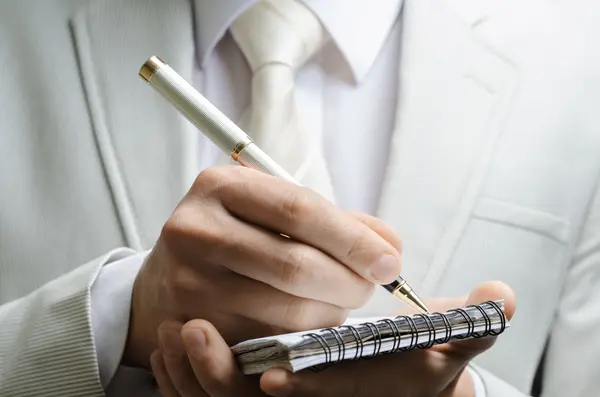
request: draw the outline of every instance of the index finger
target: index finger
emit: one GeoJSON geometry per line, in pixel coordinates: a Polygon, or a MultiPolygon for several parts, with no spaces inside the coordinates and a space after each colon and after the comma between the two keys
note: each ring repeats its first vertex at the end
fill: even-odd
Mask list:
{"type": "Polygon", "coordinates": [[[387,241],[363,223],[349,215],[312,190],[244,167],[235,166],[217,171],[210,177],[219,178],[216,194],[226,209],[235,216],[245,221],[286,235],[295,240],[312,246],[326,253],[371,282],[385,284],[392,282],[401,272],[401,260],[399,252],[387,241]]]}

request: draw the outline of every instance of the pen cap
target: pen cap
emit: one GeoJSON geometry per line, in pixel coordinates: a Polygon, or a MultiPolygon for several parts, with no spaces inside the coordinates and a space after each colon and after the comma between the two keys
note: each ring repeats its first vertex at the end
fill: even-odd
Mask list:
{"type": "Polygon", "coordinates": [[[140,76],[152,86],[204,134],[224,152],[232,157],[236,161],[243,165],[260,171],[295,183],[294,178],[252,142],[251,138],[240,128],[220,111],[167,64],[154,55],[144,63],[139,72],[140,76]]]}

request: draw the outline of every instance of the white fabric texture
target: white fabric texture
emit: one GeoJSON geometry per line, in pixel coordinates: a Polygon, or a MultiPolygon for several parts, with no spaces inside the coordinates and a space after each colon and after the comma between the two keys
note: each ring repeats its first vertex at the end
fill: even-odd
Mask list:
{"type": "Polygon", "coordinates": [[[130,308],[133,286],[137,274],[147,254],[146,252],[129,256],[102,267],[96,280],[91,289],[91,323],[98,360],[98,365],[102,387],[107,388],[120,365],[127,337],[129,324],[130,308]]]}
{"type": "MultiPolygon", "coordinates": [[[[379,1],[376,6],[366,6],[363,2],[355,0],[344,2],[343,12],[336,14],[328,2],[318,0],[302,1],[319,18],[329,37],[321,50],[296,70],[294,89],[295,108],[302,116],[302,120],[312,133],[320,132],[324,154],[332,182],[337,205],[346,210],[376,214],[396,119],[398,70],[400,62],[401,25],[398,19],[402,1],[396,0],[379,1]],[[351,45],[356,36],[360,30],[360,45],[351,45]]],[[[216,26],[214,20],[231,21],[238,13],[234,7],[229,9],[229,17],[223,16],[231,2],[223,2],[218,5],[199,0],[195,9],[196,24],[203,27],[202,34],[195,37],[198,64],[193,73],[193,85],[232,120],[240,120],[250,113],[252,102],[252,71],[237,44],[230,34],[221,35],[228,27],[216,26]]],[[[197,150],[195,173],[222,161],[222,153],[209,139],[196,132],[197,150]]]]}
{"type": "Polygon", "coordinates": [[[325,41],[326,33],[319,21],[311,11],[295,0],[265,0],[257,2],[237,18],[230,28],[231,34],[248,61],[253,74],[251,107],[240,123],[258,145],[299,182],[313,189],[334,202],[333,188],[323,153],[321,133],[310,128],[304,121],[305,116],[300,113],[294,93],[296,70],[321,49],[325,41]]]}
{"type": "Polygon", "coordinates": [[[90,289],[101,267],[108,263],[115,262],[132,254],[132,250],[120,249],[106,254],[51,282],[27,296],[0,307],[0,364],[14,363],[10,366],[0,365],[0,396],[7,397],[27,395],[32,396],[103,396],[104,392],[96,377],[97,365],[95,358],[95,350],[86,348],[92,345],[92,329],[89,316],[90,296],[90,289]],[[26,336],[27,344],[20,342],[26,336]],[[28,326],[23,327],[24,321],[28,326]],[[25,390],[22,385],[27,385],[25,390]]]}
{"type": "MultiPolygon", "coordinates": [[[[335,79],[345,71],[336,58],[319,58],[320,50],[331,40],[313,13],[325,12],[329,9],[316,1],[312,1],[313,12],[295,1],[275,1],[267,3],[258,2],[238,18],[231,26],[231,32],[237,47],[229,46],[226,41],[217,47],[211,62],[207,62],[207,68],[198,72],[207,72],[217,77],[206,91],[197,80],[195,86],[212,99],[227,101],[226,110],[234,103],[236,93],[221,89],[231,79],[237,79],[232,85],[243,86],[239,73],[221,74],[231,69],[216,68],[222,63],[232,63],[239,59],[235,53],[242,51],[252,70],[261,71],[252,78],[251,106],[247,108],[242,120],[250,123],[250,131],[269,131],[272,141],[267,141],[264,134],[254,134],[255,141],[282,164],[289,165],[288,156],[277,156],[283,151],[275,145],[297,139],[300,146],[312,144],[313,155],[319,156],[311,170],[326,176],[315,184],[295,175],[298,179],[332,200],[333,193],[328,170],[321,153],[322,147],[319,141],[328,139],[315,133],[314,127],[325,124],[320,120],[328,112],[340,125],[343,121],[344,106],[336,106],[337,102],[320,101],[313,98],[328,95],[336,97],[346,96],[346,106],[362,108],[361,116],[353,119],[355,127],[372,125],[374,143],[388,145],[393,119],[394,101],[384,102],[366,112],[364,106],[378,97],[395,97],[395,86],[386,83],[394,79],[398,61],[398,55],[393,45],[399,36],[399,28],[391,26],[394,19],[387,17],[389,22],[380,24],[378,28],[384,28],[393,43],[383,44],[388,37],[376,31],[364,30],[363,42],[372,44],[367,49],[382,48],[371,61],[365,49],[359,52],[342,54],[354,61],[351,67],[371,69],[370,62],[377,61],[373,75],[366,83],[351,90],[330,81],[329,85],[322,83],[328,76],[315,74],[326,69],[330,71],[329,79],[335,79]],[[313,127],[312,131],[294,129],[299,126],[289,119],[289,111],[297,118],[302,112],[305,124],[313,127]],[[301,102],[294,98],[295,78],[300,70],[301,102]],[[285,34],[289,36],[273,45],[272,37],[285,34]],[[317,60],[303,68],[307,60],[316,56],[317,60]],[[298,51],[287,52],[291,42],[298,51]],[[278,131],[280,123],[288,127],[278,131]],[[268,27],[262,33],[258,27],[268,27]]],[[[97,351],[101,383],[106,388],[111,382],[118,368],[127,331],[129,310],[125,305],[114,305],[113,302],[128,302],[135,277],[134,269],[139,269],[147,253],[125,258],[102,269],[92,289],[91,305],[93,333],[97,351]]],[[[380,172],[371,172],[370,181],[381,179],[385,156],[378,156],[379,145],[364,153],[366,159],[378,159],[373,165],[376,171],[379,163],[380,172]]],[[[343,198],[342,203],[354,202],[355,207],[366,211],[376,201],[356,192],[343,198]]],[[[328,28],[345,33],[354,28],[349,21],[329,19],[328,28]]],[[[368,143],[352,132],[359,130],[349,128],[344,132],[349,133],[361,150],[368,148],[368,143]]],[[[352,175],[348,171],[338,176],[340,186],[352,186],[352,175]]],[[[383,13],[391,10],[381,7],[381,13],[372,19],[387,20],[383,13]]],[[[215,148],[207,147],[208,156],[202,156],[202,145],[198,156],[205,160],[215,148]]],[[[485,397],[484,390],[478,387],[476,397],[485,397]]],[[[303,161],[314,160],[309,152],[303,161]]],[[[362,172],[374,169],[363,164],[362,172]]],[[[209,141],[203,140],[204,145],[211,145],[209,141]]],[[[331,157],[335,155],[331,150],[327,154],[331,157]]],[[[204,163],[203,168],[212,164],[204,163]]]]}
{"type": "MultiPolygon", "coordinates": [[[[600,202],[591,200],[597,193],[600,166],[597,110],[600,55],[588,41],[598,35],[598,2],[549,2],[545,1],[461,2],[405,0],[399,32],[398,24],[383,49],[376,43],[352,46],[375,23],[379,38],[392,14],[377,16],[392,0],[327,2],[303,1],[315,11],[342,4],[341,11],[317,12],[336,45],[328,44],[322,59],[307,63],[297,74],[295,92],[314,114],[308,118],[322,123],[328,163],[343,209],[362,206],[398,231],[404,242],[404,275],[423,296],[461,296],[481,281],[501,279],[514,288],[519,302],[513,325],[490,351],[477,358],[479,372],[489,397],[528,395],[538,366],[544,360],[543,397],[596,396],[599,387],[595,351],[600,339],[588,330],[599,328],[598,295],[600,202]],[[337,49],[358,84],[351,84],[334,66],[337,49]],[[360,165],[351,150],[330,150],[343,135],[346,148],[362,150],[360,165]],[[385,173],[384,190],[378,192],[375,177],[385,173]],[[401,63],[385,57],[401,49],[401,63]]],[[[0,52],[12,60],[3,64],[4,89],[0,91],[0,170],[0,183],[10,194],[0,194],[0,334],[0,396],[91,395],[101,390],[89,316],[89,286],[97,270],[76,266],[115,247],[127,245],[139,251],[149,248],[201,164],[214,164],[208,153],[213,151],[187,122],[136,76],[142,61],[157,53],[237,121],[249,103],[251,76],[234,42],[223,34],[232,20],[251,4],[251,0],[202,1],[211,7],[194,7],[198,17],[223,21],[217,32],[207,33],[210,24],[190,18],[190,1],[88,1],[49,0],[32,6],[27,2],[0,2],[0,52]]],[[[144,395],[139,388],[123,389],[122,395],[144,395]]]]}
{"type": "Polygon", "coordinates": [[[470,365],[466,367],[466,371],[468,371],[471,376],[471,377],[473,384],[474,393],[474,397],[481,397],[486,396],[486,392],[482,377],[481,376],[481,375],[470,365]]]}

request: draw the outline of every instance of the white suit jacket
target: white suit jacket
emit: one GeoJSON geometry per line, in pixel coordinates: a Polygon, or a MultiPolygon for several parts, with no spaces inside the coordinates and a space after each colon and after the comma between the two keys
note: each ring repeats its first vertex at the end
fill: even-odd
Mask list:
{"type": "MultiPolygon", "coordinates": [[[[511,327],[491,350],[476,361],[489,397],[527,396],[541,362],[543,396],[597,396],[600,389],[600,314],[600,198],[597,194],[600,169],[600,55],[598,47],[600,7],[591,1],[503,0],[407,0],[404,4],[398,115],[378,216],[397,230],[404,240],[404,275],[424,296],[463,295],[480,282],[496,278],[510,284],[516,292],[519,306],[511,327]]],[[[183,171],[191,160],[186,149],[195,129],[138,78],[138,68],[150,55],[159,54],[186,78],[192,77],[194,31],[188,0],[139,0],[45,1],[22,0],[0,4],[0,304],[0,396],[47,396],[102,395],[89,317],[90,287],[102,265],[152,246],[161,227],[190,184],[183,171]]],[[[378,296],[383,306],[388,296],[378,296]]]]}

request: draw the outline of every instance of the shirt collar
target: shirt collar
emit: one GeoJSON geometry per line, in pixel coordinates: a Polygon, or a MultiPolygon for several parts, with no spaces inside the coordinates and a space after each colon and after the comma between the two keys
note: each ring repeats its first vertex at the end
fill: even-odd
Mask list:
{"type": "MultiPolygon", "coordinates": [[[[314,12],[328,32],[347,63],[357,83],[361,82],[373,65],[393,25],[398,17],[403,0],[373,0],[369,1],[361,0],[300,0],[314,12]]],[[[196,33],[196,43],[198,59],[201,67],[210,55],[233,21],[256,0],[194,0],[194,10],[196,33]]]]}

